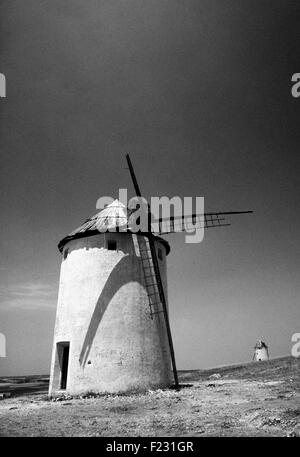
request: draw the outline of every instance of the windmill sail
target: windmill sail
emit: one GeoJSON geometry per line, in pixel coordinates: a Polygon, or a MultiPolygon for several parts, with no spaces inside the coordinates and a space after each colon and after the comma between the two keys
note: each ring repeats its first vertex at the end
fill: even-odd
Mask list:
{"type": "Polygon", "coordinates": [[[152,231],[161,235],[178,232],[191,231],[197,228],[209,228],[214,227],[227,226],[231,224],[226,222],[226,218],[223,216],[248,213],[252,213],[252,211],[241,211],[239,212],[220,212],[210,213],[196,214],[177,216],[173,216],[165,218],[152,219],[151,223],[152,231]]]}
{"type": "MultiPolygon", "coordinates": [[[[149,250],[148,259],[150,262],[150,270],[153,270],[152,278],[155,282],[158,289],[158,293],[162,307],[165,323],[169,346],[175,384],[175,388],[179,390],[179,384],[173,343],[169,319],[166,298],[164,288],[162,282],[159,265],[156,252],[154,239],[151,231],[148,242],[149,244],[149,250]]],[[[135,190],[138,197],[141,197],[141,193],[135,174],[129,155],[127,153],[126,157],[135,190]]],[[[145,268],[144,271],[145,274],[145,268]]]]}

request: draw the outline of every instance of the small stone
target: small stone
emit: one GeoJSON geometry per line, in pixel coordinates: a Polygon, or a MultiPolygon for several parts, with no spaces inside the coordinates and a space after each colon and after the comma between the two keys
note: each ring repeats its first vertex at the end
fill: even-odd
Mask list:
{"type": "Polygon", "coordinates": [[[214,373],[216,374],[211,374],[213,375],[209,376],[209,379],[217,379],[221,378],[221,375],[218,373],[214,373]]]}
{"type": "Polygon", "coordinates": [[[12,395],[11,394],[10,392],[3,392],[5,393],[0,393],[0,399],[3,399],[8,398],[12,395]]]}

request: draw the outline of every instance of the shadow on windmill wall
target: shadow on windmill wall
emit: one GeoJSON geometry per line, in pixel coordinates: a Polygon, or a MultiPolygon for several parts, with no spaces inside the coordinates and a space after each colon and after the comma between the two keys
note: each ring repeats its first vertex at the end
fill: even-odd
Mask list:
{"type": "Polygon", "coordinates": [[[132,264],[135,259],[133,255],[127,255],[122,258],[111,272],[99,297],[92,315],[88,329],[84,340],[79,359],[80,365],[84,368],[86,364],[94,339],[101,321],[108,306],[111,301],[120,288],[126,284],[133,281],[141,281],[136,271],[136,277],[133,276],[133,271],[132,264]]]}

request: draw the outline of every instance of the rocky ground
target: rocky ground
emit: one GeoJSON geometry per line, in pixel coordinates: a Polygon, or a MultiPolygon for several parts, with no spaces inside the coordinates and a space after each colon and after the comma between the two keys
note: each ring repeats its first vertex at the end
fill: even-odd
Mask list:
{"type": "Polygon", "coordinates": [[[143,394],[123,395],[110,395],[87,398],[61,398],[55,401],[46,397],[48,378],[43,376],[8,378],[0,378],[0,436],[154,436],[161,437],[214,436],[300,436],[300,358],[288,357],[269,361],[209,370],[197,370],[180,372],[181,391],[169,390],[149,391],[143,394]]]}

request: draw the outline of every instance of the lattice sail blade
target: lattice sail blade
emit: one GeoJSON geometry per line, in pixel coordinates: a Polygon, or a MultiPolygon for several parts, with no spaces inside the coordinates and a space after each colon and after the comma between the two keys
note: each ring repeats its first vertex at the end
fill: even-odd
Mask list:
{"type": "Polygon", "coordinates": [[[174,216],[167,218],[160,218],[156,220],[152,220],[152,231],[161,235],[172,233],[182,232],[187,231],[191,231],[200,228],[208,228],[226,226],[230,225],[230,223],[227,223],[224,216],[237,214],[252,213],[252,211],[243,211],[239,212],[218,212],[214,213],[194,214],[190,215],[174,216]]]}

